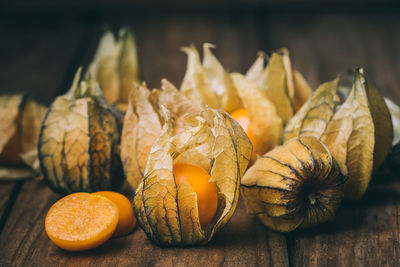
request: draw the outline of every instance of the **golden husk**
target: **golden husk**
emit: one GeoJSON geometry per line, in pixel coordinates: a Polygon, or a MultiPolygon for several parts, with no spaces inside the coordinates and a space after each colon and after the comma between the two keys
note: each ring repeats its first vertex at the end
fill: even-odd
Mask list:
{"type": "Polygon", "coordinates": [[[297,228],[301,228],[319,224],[333,218],[341,202],[343,195],[345,178],[340,172],[339,167],[326,146],[317,139],[311,136],[304,136],[292,140],[278,147],[259,158],[248,170],[243,177],[241,190],[248,212],[258,216],[262,223],[273,230],[285,232],[291,231],[297,228]]]}
{"type": "Polygon", "coordinates": [[[254,82],[274,104],[280,117],[282,118],[284,124],[286,124],[293,115],[305,102],[310,97],[312,90],[302,75],[297,71],[292,68],[288,50],[285,47],[272,54],[266,67],[264,69],[266,55],[264,53],[260,53],[252,66],[246,74],[246,78],[254,82]]]}
{"type": "Polygon", "coordinates": [[[210,241],[216,232],[227,223],[234,211],[238,200],[240,180],[249,162],[251,151],[251,144],[241,127],[227,114],[231,127],[227,125],[226,120],[220,113],[213,109],[207,109],[196,115],[189,117],[185,120],[185,130],[175,135],[173,122],[167,109],[163,108],[165,122],[161,134],[154,142],[149,155],[142,182],[137,189],[134,201],[134,206],[139,224],[151,240],[162,246],[183,246],[199,244],[204,244],[210,241]],[[211,174],[210,181],[215,182],[218,189],[219,200],[217,212],[211,223],[202,229],[200,225],[197,206],[196,194],[190,185],[183,183],[177,185],[173,173],[173,164],[179,162],[187,162],[201,167],[211,174]]]}
{"type": "Polygon", "coordinates": [[[125,113],[127,105],[132,83],[139,81],[138,65],[136,47],[134,37],[131,31],[127,28],[122,28],[119,32],[119,36],[117,40],[111,31],[106,31],[103,35],[100,41],[95,55],[86,74],[86,79],[95,79],[99,82],[105,98],[110,105],[114,105],[125,113]]]}
{"type": "Polygon", "coordinates": [[[344,103],[339,106],[339,98],[337,94],[338,84],[338,79],[321,85],[307,102],[289,122],[284,131],[284,141],[300,136],[314,136],[325,143],[337,161],[343,174],[348,174],[349,179],[345,187],[345,198],[356,200],[361,198],[367,189],[373,171],[384,161],[390,150],[393,137],[393,129],[389,111],[383,99],[379,94],[367,81],[362,70],[357,69],[352,89],[344,103]]]}
{"type": "Polygon", "coordinates": [[[231,76],[238,90],[239,96],[241,97],[244,108],[248,111],[250,120],[250,128],[255,137],[252,156],[252,161],[256,160],[256,158],[280,144],[283,129],[282,120],[279,116],[274,105],[261,91],[254,83],[247,79],[242,75],[238,73],[233,73],[231,76]]]}
{"type": "Polygon", "coordinates": [[[38,137],[40,129],[41,123],[45,115],[47,108],[33,101],[27,99],[21,94],[16,95],[6,95],[0,96],[0,119],[1,123],[0,130],[0,179],[17,179],[40,176],[39,165],[37,150],[38,137]],[[10,153],[18,155],[18,159],[12,159],[8,157],[10,153]],[[4,151],[8,149],[17,149],[17,151],[4,151]],[[15,146],[9,146],[11,142],[15,142],[15,146]],[[21,164],[18,166],[11,166],[14,164],[21,164]]]}
{"type": "Polygon", "coordinates": [[[333,155],[339,162],[343,171],[347,171],[349,179],[345,187],[345,194],[346,198],[354,200],[359,200],[365,193],[372,175],[372,171],[380,165],[386,157],[390,150],[393,138],[393,131],[391,119],[389,111],[383,99],[379,94],[367,81],[361,70],[356,70],[353,87],[347,99],[337,110],[331,121],[328,124],[321,140],[327,144],[333,155]]]}
{"type": "Polygon", "coordinates": [[[120,139],[116,121],[96,81],[92,80],[87,80],[80,82],[80,70],[78,70],[71,88],[67,94],[57,97],[49,109],[41,129],[38,148],[41,168],[44,176],[50,187],[57,192],[68,193],[81,191],[90,192],[118,187],[123,178],[122,168],[119,156],[119,143],[120,139]]]}
{"type": "Polygon", "coordinates": [[[273,54],[265,68],[265,55],[260,54],[253,65],[245,76],[235,73],[229,75],[211,52],[211,44],[203,44],[204,53],[203,62],[201,62],[199,54],[194,46],[182,48],[188,56],[187,70],[180,89],[192,102],[197,103],[204,108],[208,106],[229,113],[244,107],[248,111],[250,118],[250,128],[255,137],[254,151],[252,157],[252,161],[281,142],[282,126],[292,117],[294,111],[301,107],[304,102],[311,94],[311,90],[304,78],[300,73],[292,69],[291,63],[287,49],[282,49],[273,54]]]}
{"type": "Polygon", "coordinates": [[[161,106],[164,106],[170,113],[173,124],[174,134],[184,130],[183,121],[186,116],[200,112],[200,107],[193,103],[183,95],[170,83],[164,79],[160,90],[155,89],[151,91],[147,88],[145,84],[140,85],[138,84],[133,85],[128,109],[124,118],[124,123],[122,131],[121,146],[121,156],[127,180],[133,189],[136,189],[138,185],[142,180],[146,162],[152,145],[154,141],[161,132],[163,121],[161,114],[161,106]]]}

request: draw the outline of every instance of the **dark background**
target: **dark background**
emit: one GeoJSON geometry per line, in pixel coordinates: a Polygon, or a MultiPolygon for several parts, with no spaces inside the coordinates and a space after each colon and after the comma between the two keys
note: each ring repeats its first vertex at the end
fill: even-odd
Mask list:
{"type": "MultiPolygon", "coordinates": [[[[255,60],[257,52],[262,50],[268,53],[283,46],[289,48],[293,65],[302,72],[313,88],[339,74],[346,80],[346,71],[356,66],[365,67],[367,76],[381,93],[400,104],[400,1],[378,0],[334,0],[316,1],[298,0],[178,1],[146,0],[134,1],[123,0],[111,1],[78,0],[6,1],[0,2],[0,93],[25,91],[41,103],[48,104],[58,95],[66,91],[78,66],[88,66],[105,26],[111,27],[115,32],[120,26],[130,25],[136,36],[141,76],[151,87],[159,87],[161,78],[165,77],[179,87],[185,71],[187,57],[178,48],[193,43],[200,49],[203,42],[210,42],[217,45],[215,53],[227,70],[245,72],[255,60]]],[[[139,228],[130,236],[112,240],[100,248],[84,253],[66,253],[52,245],[43,230],[44,217],[49,208],[60,196],[54,193],[42,183],[34,181],[0,182],[0,265],[74,265],[112,266],[116,265],[163,266],[273,266],[361,266],[400,265],[400,228],[399,224],[400,192],[399,174],[382,172],[375,175],[372,185],[360,203],[346,203],[339,211],[334,221],[315,228],[283,234],[268,230],[253,217],[247,215],[242,201],[230,222],[208,246],[185,249],[161,249],[150,243],[139,228]]]]}
{"type": "MultiPolygon", "coordinates": [[[[42,102],[49,103],[55,94],[66,90],[77,67],[81,65],[86,66],[92,57],[103,29],[109,25],[115,32],[120,26],[129,25],[133,29],[137,40],[140,69],[143,79],[156,88],[161,78],[166,77],[179,87],[184,74],[186,57],[178,48],[193,43],[200,49],[203,42],[211,42],[217,45],[216,54],[226,68],[231,71],[245,72],[254,60],[259,49],[267,52],[285,46],[289,48],[294,66],[302,72],[314,88],[319,84],[355,66],[366,67],[368,76],[386,93],[389,85],[388,79],[393,79],[398,84],[399,80],[386,71],[378,71],[382,64],[398,73],[400,8],[399,1],[386,0],[352,1],[338,0],[312,1],[308,0],[236,1],[173,1],[151,0],[131,1],[125,0],[103,1],[5,1],[0,9],[0,91],[25,90],[37,94],[42,102]]],[[[400,101],[400,97],[392,96],[395,100],[400,101]]]]}

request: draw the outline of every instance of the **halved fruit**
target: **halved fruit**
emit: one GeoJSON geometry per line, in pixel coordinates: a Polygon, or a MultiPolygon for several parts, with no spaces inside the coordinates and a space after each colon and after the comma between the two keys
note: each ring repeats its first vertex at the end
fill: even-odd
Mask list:
{"type": "Polygon", "coordinates": [[[74,193],[62,198],[53,205],[48,212],[45,221],[45,230],[50,239],[60,248],[71,251],[77,251],[88,250],[99,246],[108,240],[113,234],[117,226],[119,218],[118,206],[112,201],[105,197],[97,195],[85,193],[74,193]]]}

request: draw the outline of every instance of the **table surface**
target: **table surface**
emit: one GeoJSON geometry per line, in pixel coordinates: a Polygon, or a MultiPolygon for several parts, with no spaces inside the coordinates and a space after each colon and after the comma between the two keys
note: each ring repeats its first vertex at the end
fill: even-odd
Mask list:
{"type": "MultiPolygon", "coordinates": [[[[186,57],[179,48],[192,43],[199,48],[204,41],[218,45],[215,53],[228,71],[245,72],[255,59],[257,51],[269,52],[284,46],[289,48],[294,67],[302,72],[313,88],[339,74],[344,78],[348,70],[356,66],[364,67],[369,78],[382,94],[400,104],[400,22],[399,9],[386,0],[389,5],[373,5],[380,1],[369,1],[368,8],[359,8],[354,4],[345,9],[347,1],[338,1],[345,6],[331,5],[309,9],[310,5],[299,5],[301,12],[284,8],[274,0],[272,6],[260,5],[258,1],[246,8],[206,5],[194,8],[165,7],[158,9],[142,0],[138,8],[123,1],[109,12],[104,8],[91,10],[90,5],[79,11],[73,3],[58,9],[47,0],[42,8],[32,9],[28,0],[19,6],[9,4],[0,17],[0,93],[26,91],[33,98],[48,105],[54,97],[66,91],[78,66],[86,66],[92,57],[103,28],[107,23],[113,30],[128,24],[134,30],[137,40],[141,77],[152,87],[159,87],[161,78],[167,78],[179,87],[185,71],[186,57]]],[[[44,217],[51,205],[62,196],[53,193],[42,181],[0,181],[0,266],[76,265],[111,266],[121,265],[140,266],[268,266],[382,266],[400,264],[400,232],[399,225],[400,185],[399,174],[382,171],[376,174],[365,197],[359,203],[345,203],[339,210],[335,219],[315,228],[300,230],[287,234],[277,233],[266,228],[255,218],[247,214],[241,200],[232,219],[216,236],[210,244],[201,247],[165,249],[152,244],[141,229],[125,237],[111,240],[99,248],[81,253],[65,252],[53,245],[44,232],[44,217]]]]}

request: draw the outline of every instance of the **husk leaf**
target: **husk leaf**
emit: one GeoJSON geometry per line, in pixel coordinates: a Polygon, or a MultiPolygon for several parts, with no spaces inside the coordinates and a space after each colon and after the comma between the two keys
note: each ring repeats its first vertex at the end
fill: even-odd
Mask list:
{"type": "Polygon", "coordinates": [[[333,218],[341,202],[343,195],[343,186],[346,178],[340,172],[339,167],[326,146],[317,139],[311,136],[304,136],[291,140],[282,146],[277,147],[258,159],[248,170],[242,180],[242,193],[248,212],[258,216],[262,223],[273,230],[285,232],[291,231],[297,228],[307,227],[318,224],[333,218]]]}
{"type": "Polygon", "coordinates": [[[105,189],[111,189],[118,185],[123,178],[122,169],[119,157],[119,136],[116,121],[96,81],[92,80],[87,80],[80,82],[80,70],[78,70],[71,88],[67,94],[57,97],[50,107],[42,124],[39,140],[39,157],[42,172],[51,188],[58,192],[68,193],[80,191],[90,192],[105,189]]]}
{"type": "Polygon", "coordinates": [[[311,97],[312,93],[312,89],[311,88],[301,73],[296,70],[293,70],[293,79],[295,91],[294,97],[292,102],[294,111],[296,113],[301,108],[303,104],[307,102],[307,100],[311,97]]]}
{"type": "Polygon", "coordinates": [[[0,179],[19,179],[31,177],[40,177],[37,150],[38,138],[41,122],[44,117],[47,108],[33,101],[27,99],[21,94],[18,95],[0,96],[0,118],[1,124],[4,128],[0,128],[0,155],[1,153],[0,160],[4,165],[0,166],[0,179]],[[17,153],[21,165],[17,167],[8,165],[11,163],[6,151],[2,149],[17,149],[16,154],[17,153]],[[17,147],[7,147],[7,144],[15,137],[17,147]]]}
{"type": "Polygon", "coordinates": [[[2,153],[6,145],[17,131],[19,126],[18,123],[18,118],[20,111],[20,109],[24,101],[24,98],[22,94],[18,94],[16,95],[4,95],[0,96],[0,153],[2,153]]]}
{"type": "Polygon", "coordinates": [[[393,137],[392,146],[394,146],[400,143],[400,107],[392,101],[389,99],[385,97],[384,100],[388,108],[391,115],[393,131],[393,137]]]}
{"type": "Polygon", "coordinates": [[[246,75],[246,78],[256,83],[274,104],[278,111],[278,113],[282,118],[285,125],[296,111],[297,112],[300,108],[308,99],[312,92],[310,87],[302,75],[297,71],[293,69],[290,61],[289,52],[286,48],[280,48],[277,52],[273,53],[266,68],[265,66],[266,56],[263,52],[259,53],[257,59],[248,71],[246,75]]]}
{"type": "Polygon", "coordinates": [[[320,138],[326,128],[334,113],[339,100],[336,92],[338,85],[338,79],[322,84],[312,95],[302,107],[293,117],[286,126],[283,133],[283,141],[285,142],[293,138],[303,135],[308,135],[320,138]]]}
{"type": "Polygon", "coordinates": [[[286,124],[293,115],[293,110],[289,95],[286,72],[285,65],[282,56],[278,53],[273,53],[269,61],[262,81],[260,81],[260,88],[263,89],[266,95],[274,104],[280,117],[282,118],[284,124],[286,124]]]}
{"type": "Polygon", "coordinates": [[[173,132],[177,133],[184,130],[183,120],[186,116],[199,112],[200,108],[177,90],[174,85],[164,79],[162,82],[161,90],[154,90],[150,91],[145,84],[140,85],[136,84],[133,86],[128,109],[125,115],[121,141],[121,157],[123,164],[126,177],[132,188],[136,189],[139,184],[142,180],[147,159],[152,145],[154,141],[161,132],[162,127],[164,120],[161,114],[161,106],[163,106],[169,111],[173,125],[173,132]]]}
{"type": "Polygon", "coordinates": [[[254,144],[252,156],[252,162],[259,156],[272,149],[280,143],[282,136],[282,120],[279,116],[274,105],[261,91],[254,83],[247,79],[242,75],[238,73],[233,73],[231,75],[242,101],[244,108],[248,111],[250,118],[250,128],[254,135],[254,144]]]}
{"type": "Polygon", "coordinates": [[[183,246],[208,243],[214,235],[231,217],[235,209],[238,200],[240,179],[248,164],[251,152],[251,144],[241,127],[227,114],[231,124],[231,128],[227,126],[225,118],[214,109],[207,109],[196,115],[192,115],[186,119],[186,129],[178,134],[173,136],[173,122],[166,108],[162,108],[165,122],[161,134],[154,142],[149,155],[142,183],[138,187],[134,200],[134,206],[139,224],[151,240],[162,246],[183,246]],[[173,163],[186,161],[190,159],[190,163],[202,167],[211,174],[211,181],[216,183],[219,194],[218,208],[214,220],[207,226],[201,229],[198,214],[196,194],[191,187],[184,183],[176,185],[173,173],[173,163]]]}
{"type": "Polygon", "coordinates": [[[202,64],[200,61],[200,57],[195,47],[193,46],[181,48],[188,56],[187,70],[181,86],[181,90],[188,98],[204,107],[208,106],[217,109],[230,113],[241,107],[242,104],[236,88],[229,74],[225,71],[223,67],[217,59],[212,53],[210,49],[213,45],[206,43],[203,46],[204,55],[202,64]]]}
{"type": "Polygon", "coordinates": [[[325,130],[321,140],[326,143],[333,155],[338,161],[343,172],[348,171],[349,179],[345,186],[345,197],[349,199],[356,200],[360,199],[364,194],[367,189],[374,167],[379,166],[386,157],[389,152],[391,146],[393,135],[393,131],[389,112],[383,99],[367,82],[361,70],[356,69],[353,87],[346,101],[340,106],[325,130]]]}
{"type": "MultiPolygon", "coordinates": [[[[86,74],[86,79],[95,79],[99,82],[105,98],[110,105],[115,105],[119,108],[127,107],[130,90],[133,82],[139,82],[137,55],[135,41],[132,32],[127,28],[122,28],[119,33],[118,41],[110,30],[108,30],[104,33],[100,41],[95,55],[86,74]]],[[[125,113],[126,109],[121,110],[125,113]]]]}

